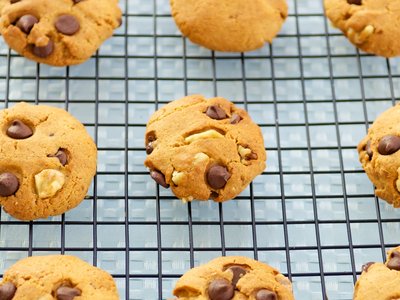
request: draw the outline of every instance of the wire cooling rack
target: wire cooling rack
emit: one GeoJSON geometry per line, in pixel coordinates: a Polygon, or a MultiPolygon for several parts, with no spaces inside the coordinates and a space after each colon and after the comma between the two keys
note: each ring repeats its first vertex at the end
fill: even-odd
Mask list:
{"type": "Polygon", "coordinates": [[[322,1],[309,0],[289,1],[290,14],[278,38],[258,51],[242,54],[215,53],[199,47],[182,38],[171,17],[167,0],[126,0],[120,2],[125,22],[92,59],[82,65],[66,68],[56,68],[35,64],[11,52],[4,43],[0,42],[0,100],[0,108],[11,106],[19,100],[64,107],[84,123],[98,145],[98,171],[86,200],[77,208],[61,216],[33,222],[19,222],[3,212],[0,219],[0,273],[19,259],[31,255],[66,253],[76,255],[110,272],[116,280],[122,299],[156,300],[169,298],[175,282],[188,269],[221,255],[243,255],[256,258],[278,268],[292,280],[296,299],[352,299],[353,286],[364,261],[383,261],[386,248],[397,246],[400,221],[398,211],[374,197],[373,188],[360,166],[355,148],[376,116],[391,106],[399,95],[400,64],[398,59],[388,60],[360,53],[336,30],[330,27],[323,14],[322,1]],[[223,96],[246,108],[262,129],[268,153],[268,168],[235,200],[220,204],[209,202],[180,203],[168,190],[159,189],[151,179],[143,165],[145,124],[152,113],[167,102],[194,93],[223,96]]]}

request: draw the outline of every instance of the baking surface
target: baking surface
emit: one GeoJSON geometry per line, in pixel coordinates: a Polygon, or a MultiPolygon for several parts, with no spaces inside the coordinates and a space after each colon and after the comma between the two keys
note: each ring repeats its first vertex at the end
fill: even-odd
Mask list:
{"type": "Polygon", "coordinates": [[[0,41],[0,108],[13,105],[20,100],[65,108],[85,124],[98,145],[98,172],[86,200],[77,208],[61,216],[28,223],[18,222],[2,211],[0,221],[0,273],[21,258],[33,254],[66,253],[76,255],[108,271],[115,277],[122,299],[158,300],[170,297],[175,282],[187,269],[221,255],[243,255],[258,259],[278,268],[292,279],[296,299],[320,300],[326,292],[330,300],[352,300],[353,285],[364,262],[383,261],[385,250],[398,245],[400,212],[374,197],[373,187],[359,165],[356,146],[375,117],[392,105],[399,96],[400,60],[375,57],[358,52],[323,16],[322,1],[308,0],[289,1],[290,15],[276,41],[258,51],[242,54],[213,53],[182,38],[171,17],[167,0],[127,0],[119,2],[125,13],[123,26],[101,48],[97,55],[83,65],[66,68],[54,68],[33,63],[10,52],[4,42],[0,41]],[[181,203],[167,190],[157,188],[143,165],[145,124],[154,111],[169,101],[193,93],[226,97],[247,110],[262,129],[268,154],[268,168],[237,199],[220,205],[210,202],[181,203]]]}

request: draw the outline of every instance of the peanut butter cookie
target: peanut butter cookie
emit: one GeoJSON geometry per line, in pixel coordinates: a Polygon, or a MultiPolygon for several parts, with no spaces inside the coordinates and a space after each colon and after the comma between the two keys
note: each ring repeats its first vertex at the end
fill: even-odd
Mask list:
{"type": "Polygon", "coordinates": [[[23,220],[31,220],[60,214],[75,207],[84,199],[96,170],[97,150],[93,141],[82,124],[63,109],[41,105],[37,106],[20,103],[11,108],[0,111],[0,124],[1,128],[0,137],[0,203],[6,212],[16,218],[23,220]]]}
{"type": "Polygon", "coordinates": [[[159,184],[166,188],[170,187],[175,195],[184,201],[213,199],[220,202],[234,198],[246,188],[251,181],[265,169],[266,153],[260,128],[253,122],[247,112],[238,108],[234,104],[223,98],[216,98],[206,99],[198,94],[174,101],[154,113],[147,125],[145,141],[148,156],[144,165],[149,168],[151,177],[159,184]]]}
{"type": "Polygon", "coordinates": [[[221,257],[213,260],[204,265],[191,269],[180,278],[176,284],[173,294],[177,297],[177,300],[198,300],[202,299],[207,300],[288,300],[294,300],[291,282],[277,270],[267,265],[249,258],[236,256],[230,257],[221,257]]]}

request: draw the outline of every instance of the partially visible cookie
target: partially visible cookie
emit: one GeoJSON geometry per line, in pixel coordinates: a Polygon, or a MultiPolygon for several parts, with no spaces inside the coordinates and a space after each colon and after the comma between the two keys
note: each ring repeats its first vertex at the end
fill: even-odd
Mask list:
{"type": "Polygon", "coordinates": [[[359,158],[365,171],[369,178],[376,187],[375,194],[380,198],[385,200],[395,207],[400,207],[400,118],[400,105],[398,104],[381,114],[375,121],[369,129],[366,137],[358,145],[359,158]]]}
{"type": "Polygon", "coordinates": [[[370,262],[365,264],[362,268],[362,273],[355,286],[354,296],[354,300],[395,300],[400,299],[400,246],[389,251],[387,257],[386,264],[370,262]]]}
{"type": "Polygon", "coordinates": [[[271,43],[273,39],[279,32],[287,16],[288,12],[286,0],[254,0],[250,1],[236,0],[170,0],[171,7],[173,16],[177,25],[184,36],[188,37],[192,42],[200,45],[212,50],[220,51],[243,52],[257,49],[261,47],[267,42],[271,43]]]}
{"type": "Polygon", "coordinates": [[[277,270],[265,264],[246,257],[234,256],[217,258],[204,265],[191,269],[180,278],[176,284],[173,294],[180,300],[197,300],[201,299],[208,300],[288,300],[293,300],[292,287],[291,282],[277,270]]]}
{"type": "Polygon", "coordinates": [[[6,271],[0,284],[0,299],[9,300],[25,300],[29,299],[42,300],[51,300],[55,299],[60,300],[118,300],[119,298],[117,289],[114,280],[108,273],[85,262],[77,257],[66,255],[50,255],[44,256],[28,257],[17,262],[6,271]]]}
{"type": "Polygon", "coordinates": [[[391,57],[400,55],[400,40],[396,37],[400,36],[400,25],[398,21],[400,17],[400,0],[324,0],[326,14],[335,27],[339,28],[355,46],[366,52],[386,57],[391,57]]]}
{"type": "Polygon", "coordinates": [[[246,188],[253,179],[265,169],[266,154],[261,130],[251,119],[247,112],[239,108],[224,98],[215,98],[207,99],[199,95],[193,95],[170,103],[154,113],[148,122],[145,136],[146,150],[148,155],[145,161],[145,166],[149,168],[151,177],[159,184],[166,188],[170,187],[176,196],[185,201],[213,199],[220,202],[234,198],[246,188]]]}
{"type": "Polygon", "coordinates": [[[0,24],[0,32],[7,44],[18,53],[30,59],[38,62],[56,66],[64,66],[82,63],[90,57],[121,23],[121,11],[118,5],[118,0],[4,0],[0,0],[1,15],[0,24]]]}
{"type": "Polygon", "coordinates": [[[83,125],[76,119],[63,109],[42,105],[36,106],[25,103],[20,103],[11,108],[0,111],[0,203],[6,212],[16,218],[23,220],[31,220],[60,214],[77,206],[85,197],[96,170],[97,156],[96,146],[83,125]]]}

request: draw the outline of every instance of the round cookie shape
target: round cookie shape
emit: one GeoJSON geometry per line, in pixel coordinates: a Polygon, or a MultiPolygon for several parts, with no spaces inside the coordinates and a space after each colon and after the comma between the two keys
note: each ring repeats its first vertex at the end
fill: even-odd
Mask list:
{"type": "Polygon", "coordinates": [[[392,57],[400,55],[400,43],[397,38],[400,33],[400,24],[397,22],[400,17],[400,0],[324,0],[326,14],[334,26],[341,30],[349,40],[352,43],[357,47],[366,52],[385,57],[392,57]]]}
{"type": "Polygon", "coordinates": [[[32,220],[61,214],[77,206],[85,197],[96,171],[97,157],[97,147],[83,125],[76,119],[63,109],[41,105],[36,106],[21,102],[8,109],[0,110],[0,150],[2,154],[0,158],[0,204],[8,214],[21,220],[32,220]],[[9,130],[19,124],[17,129],[9,130]],[[22,134],[23,138],[19,138],[22,134]]]}
{"type": "Polygon", "coordinates": [[[227,257],[219,257],[203,265],[194,268],[185,273],[177,282],[173,293],[177,300],[207,299],[214,300],[232,300],[236,299],[249,300],[294,300],[291,282],[277,270],[265,264],[246,257],[236,256],[229,256],[227,257]]]}
{"type": "Polygon", "coordinates": [[[90,300],[94,299],[103,300],[118,300],[119,298],[117,289],[114,281],[110,274],[74,256],[64,255],[51,255],[47,256],[38,256],[25,258],[12,265],[5,273],[2,281],[0,284],[0,299],[7,299],[17,300],[30,299],[44,299],[71,300],[75,299],[90,300]]]}
{"type": "Polygon", "coordinates": [[[215,98],[207,99],[199,95],[193,95],[171,102],[153,114],[147,125],[145,140],[147,156],[144,164],[150,171],[150,175],[157,183],[166,188],[170,188],[175,195],[184,201],[201,200],[207,200],[211,198],[215,201],[220,202],[232,199],[242,192],[255,177],[265,170],[266,153],[261,130],[251,119],[247,112],[239,108],[224,98],[215,98]]]}
{"type": "Polygon", "coordinates": [[[279,32],[287,16],[288,12],[286,0],[254,0],[250,1],[240,0],[223,0],[219,1],[211,0],[170,0],[172,14],[178,27],[184,36],[189,38],[192,42],[200,45],[212,50],[232,52],[242,52],[254,50],[261,47],[267,42],[271,43],[273,39],[279,32]]]}
{"type": "Polygon", "coordinates": [[[358,144],[359,159],[366,173],[376,188],[375,193],[378,197],[385,200],[395,207],[400,207],[400,118],[400,105],[396,105],[382,113],[374,122],[369,129],[366,137],[358,144]]]}
{"type": "Polygon", "coordinates": [[[356,282],[353,299],[358,300],[372,299],[376,300],[399,299],[400,295],[400,247],[397,247],[387,252],[387,258],[385,263],[378,263],[370,262],[364,265],[362,269],[362,273],[357,282],[356,282]]]}
{"type": "Polygon", "coordinates": [[[121,11],[118,5],[118,0],[83,0],[79,1],[69,0],[40,0],[20,1],[0,0],[0,32],[7,44],[15,51],[29,59],[54,66],[64,66],[78,64],[83,62],[90,58],[105,40],[111,36],[116,28],[120,26],[121,18],[121,11]]]}

